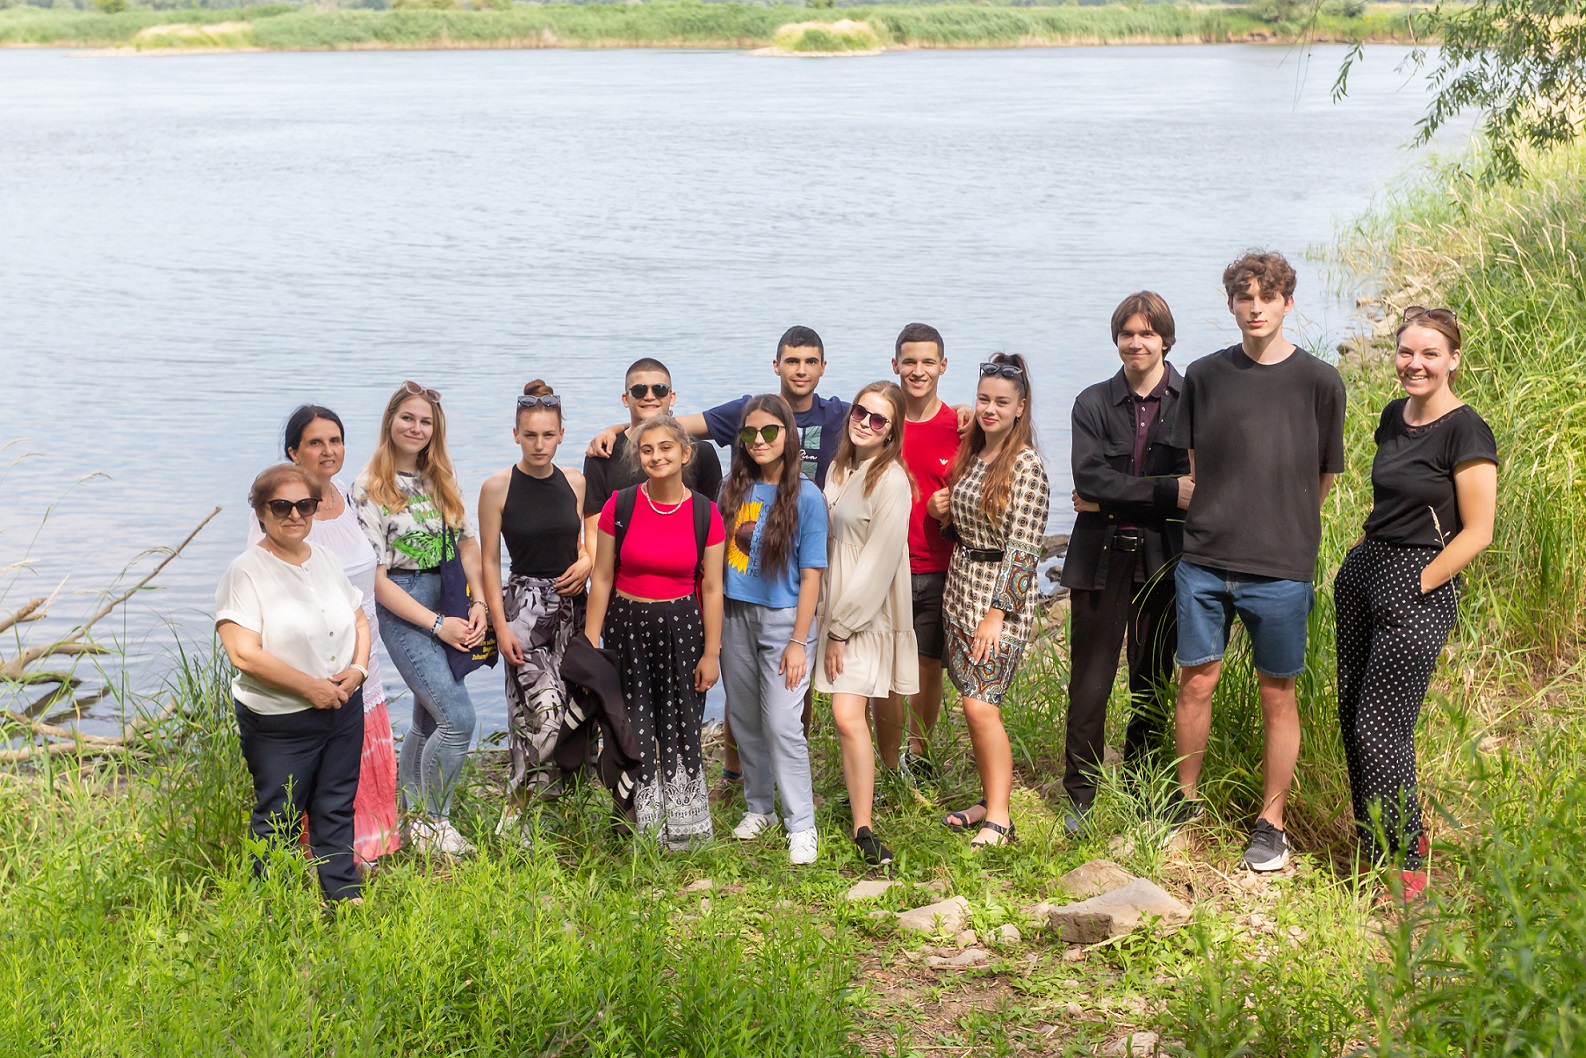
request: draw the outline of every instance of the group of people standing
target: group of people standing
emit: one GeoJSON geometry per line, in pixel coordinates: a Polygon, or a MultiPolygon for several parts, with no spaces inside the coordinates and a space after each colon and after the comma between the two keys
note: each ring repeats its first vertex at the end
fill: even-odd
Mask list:
{"type": "MultiPolygon", "coordinates": [[[[1013,844],[1012,755],[1000,714],[1037,625],[1037,573],[1048,516],[1048,479],[1033,431],[1033,380],[1022,356],[996,353],[978,366],[973,405],[953,408],[937,392],[948,361],[941,333],[915,322],[897,336],[890,380],[867,384],[848,402],[815,392],[827,364],[822,339],[806,326],[784,332],[772,360],[779,390],[679,416],[670,371],[651,357],[629,366],[621,399],[629,416],[591,440],[581,472],[554,462],[564,437],[561,397],[537,379],[515,401],[516,462],[486,480],[472,520],[448,453],[440,393],[408,381],[388,401],[374,453],[350,490],[337,481],[344,457],[342,423],[330,409],[304,405],[287,422],[283,463],[260,473],[250,495],[259,533],[217,588],[216,628],[239,673],[232,689],[256,799],[251,830],[260,838],[300,833],[303,819],[328,898],[357,897],[361,866],[398,845],[397,789],[407,814],[406,841],[424,851],[462,855],[472,848],[448,817],[474,729],[474,710],[461,675],[494,644],[506,662],[510,763],[504,833],[529,838],[529,807],[593,761],[624,823],[677,849],[710,839],[712,823],[701,736],[705,693],[720,680],[727,699],[726,778],[742,780],[745,811],[732,834],[754,840],[781,821],[791,863],[812,863],[819,853],[808,745],[812,690],[831,697],[856,851],[871,866],[893,860],[872,819],[877,758],[916,780],[931,778],[930,740],[947,676],[959,692],[984,796],[942,820],[981,846],[1013,844]],[[413,721],[397,762],[371,642],[377,633],[413,697],[413,721]],[[731,452],[725,480],[711,442],[731,452]]],[[[1073,441],[1076,522],[1062,578],[1073,594],[1066,775],[1070,830],[1087,826],[1100,777],[1107,701],[1125,641],[1133,706],[1124,759],[1134,765],[1162,741],[1174,656],[1182,668],[1175,727],[1180,782],[1165,820],[1174,829],[1201,814],[1195,791],[1221,659],[1236,615],[1251,638],[1266,723],[1266,796],[1244,860],[1253,870],[1274,870],[1289,858],[1281,816],[1300,741],[1294,679],[1303,668],[1323,498],[1343,463],[1344,386],[1336,371],[1283,338],[1295,275],[1279,254],[1250,252],[1223,275],[1242,342],[1178,371],[1164,360],[1175,334],[1167,303],[1148,291],[1125,298],[1111,320],[1122,370],[1075,401],[1073,441]]],[[[1490,538],[1497,477],[1491,431],[1452,394],[1461,338],[1451,312],[1406,314],[1395,359],[1408,397],[1386,408],[1377,436],[1373,514],[1338,578],[1340,712],[1361,830],[1413,885],[1425,849],[1414,790],[1413,722],[1454,613],[1453,579],[1490,538]]]]}

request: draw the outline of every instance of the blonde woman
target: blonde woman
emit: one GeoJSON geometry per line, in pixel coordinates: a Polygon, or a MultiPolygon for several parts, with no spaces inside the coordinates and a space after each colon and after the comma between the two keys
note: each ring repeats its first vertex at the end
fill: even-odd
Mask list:
{"type": "MultiPolygon", "coordinates": [[[[830,695],[841,746],[843,769],[853,815],[853,839],[868,866],[882,866],[892,862],[893,854],[871,831],[874,782],[874,755],[867,711],[869,699],[918,693],[919,684],[907,542],[914,485],[901,460],[905,408],[901,389],[892,382],[875,382],[863,388],[852,402],[845,430],[823,488],[829,515],[829,567],[820,606],[821,662],[815,669],[814,688],[830,695]]],[[[897,745],[899,732],[878,731],[877,736],[897,745]]]]}
{"type": "Polygon", "coordinates": [[[465,761],[475,727],[475,711],[464,683],[453,677],[445,652],[468,651],[482,641],[489,625],[481,572],[481,553],[446,446],[445,421],[438,392],[407,380],[390,398],[383,416],[378,446],[353,491],[360,521],[377,554],[375,589],[381,639],[414,698],[413,722],[403,742],[397,771],[406,809],[420,816],[410,824],[409,838],[419,850],[460,856],[473,848],[448,820],[451,799],[465,761]],[[466,619],[441,615],[441,565],[447,536],[454,535],[474,600],[466,619]]]}
{"type": "Polygon", "coordinates": [[[955,466],[952,485],[932,498],[935,512],[945,508],[958,542],[950,566],[945,597],[949,675],[960,695],[985,796],[974,807],[948,814],[946,825],[960,830],[976,830],[975,847],[1016,842],[1009,806],[1012,778],[1011,750],[1000,712],[1032,632],[1036,594],[1036,575],[1049,508],[1049,482],[1033,436],[1030,380],[1025,359],[1015,354],[996,354],[981,364],[972,424],[955,466]]]}

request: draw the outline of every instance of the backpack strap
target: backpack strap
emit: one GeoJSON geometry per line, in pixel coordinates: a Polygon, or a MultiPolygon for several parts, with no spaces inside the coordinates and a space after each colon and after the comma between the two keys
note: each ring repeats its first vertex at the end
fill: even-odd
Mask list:
{"type": "Polygon", "coordinates": [[[618,491],[615,495],[614,514],[614,572],[620,564],[623,542],[627,531],[632,522],[637,500],[639,486],[635,485],[618,491]]]}
{"type": "Polygon", "coordinates": [[[711,502],[705,495],[697,491],[691,490],[693,499],[693,515],[697,554],[696,581],[702,578],[705,555],[710,524],[711,502]]]}

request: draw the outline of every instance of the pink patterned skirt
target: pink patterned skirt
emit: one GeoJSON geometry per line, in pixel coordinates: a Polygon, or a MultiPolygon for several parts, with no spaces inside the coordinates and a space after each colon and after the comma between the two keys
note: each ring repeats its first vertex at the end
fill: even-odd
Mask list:
{"type": "MultiPolygon", "coordinates": [[[[365,711],[359,782],[354,801],[354,849],[357,862],[364,865],[372,864],[379,857],[396,851],[400,846],[396,789],[396,762],[393,733],[386,704],[383,700],[365,711]]],[[[306,849],[310,843],[306,818],[302,826],[302,844],[306,849]]]]}

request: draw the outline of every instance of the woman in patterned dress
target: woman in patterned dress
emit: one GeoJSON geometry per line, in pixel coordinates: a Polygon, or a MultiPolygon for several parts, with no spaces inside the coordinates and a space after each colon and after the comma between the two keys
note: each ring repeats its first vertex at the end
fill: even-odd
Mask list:
{"type": "Polygon", "coordinates": [[[985,797],[971,808],[949,814],[945,824],[964,831],[979,824],[974,846],[999,845],[1017,841],[1009,810],[1013,760],[1000,710],[1032,632],[1036,595],[1036,572],[1048,515],[1049,487],[1044,465],[1034,445],[1030,383],[1025,359],[1015,354],[996,354],[980,367],[974,419],[954,469],[951,485],[933,496],[932,513],[947,512],[958,541],[950,567],[944,602],[950,680],[959,689],[985,797]]]}
{"type": "Polygon", "coordinates": [[[560,773],[551,756],[566,709],[568,691],[559,674],[568,640],[582,627],[586,585],[593,562],[583,538],[584,477],[579,471],[557,467],[553,461],[564,435],[561,400],[541,379],[526,384],[517,402],[513,435],[522,453],[518,462],[488,477],[480,492],[478,518],[482,541],[485,595],[505,666],[510,767],[507,782],[509,804],[497,833],[512,832],[522,845],[529,839],[522,813],[533,795],[554,796],[560,793],[560,773]],[[500,544],[504,542],[511,559],[511,575],[503,587],[500,544]]]}

